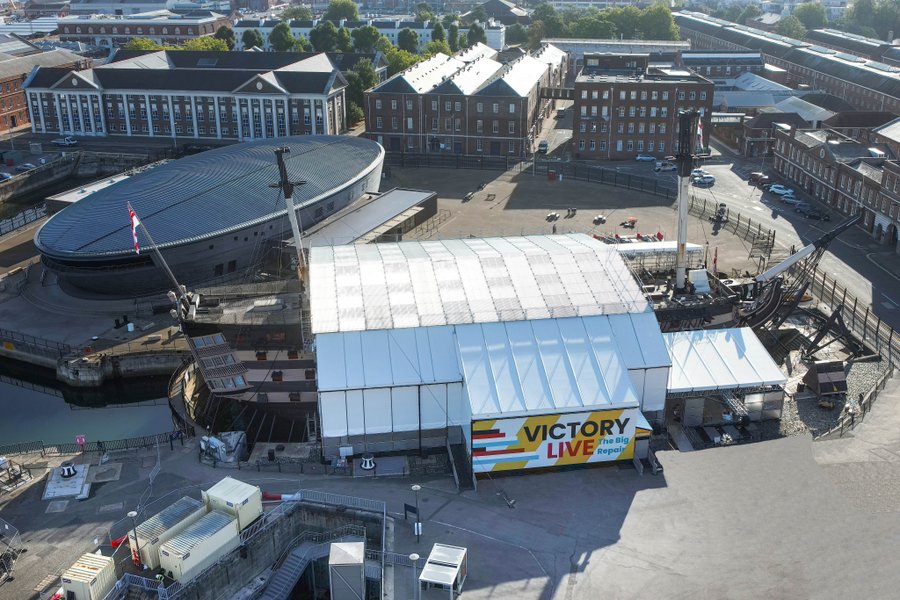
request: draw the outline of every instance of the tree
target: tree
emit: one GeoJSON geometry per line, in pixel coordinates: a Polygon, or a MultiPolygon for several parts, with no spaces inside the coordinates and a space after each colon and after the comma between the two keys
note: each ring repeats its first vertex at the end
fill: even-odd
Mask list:
{"type": "Polygon", "coordinates": [[[480,5],[478,5],[470,12],[467,20],[474,22],[486,22],[488,19],[485,9],[480,5]]]}
{"type": "Polygon", "coordinates": [[[426,2],[419,2],[415,7],[415,21],[421,24],[427,21],[434,21],[435,16],[431,9],[430,5],[426,2]]]}
{"type": "Polygon", "coordinates": [[[364,113],[363,109],[359,106],[353,103],[348,103],[347,111],[347,115],[348,125],[354,125],[364,119],[364,113]]]}
{"type": "Polygon", "coordinates": [[[639,31],[641,16],[641,11],[633,6],[623,6],[625,7],[608,9],[603,13],[607,20],[615,24],[617,33],[625,39],[635,39],[639,31]]]}
{"type": "Polygon", "coordinates": [[[294,49],[295,40],[288,24],[284,22],[279,22],[272,30],[269,35],[269,44],[276,52],[286,52],[294,49]]]}
{"type": "Polygon", "coordinates": [[[214,51],[225,52],[229,51],[227,43],[223,40],[212,37],[203,37],[190,39],[180,46],[180,50],[201,51],[214,51]]]}
{"type": "Polygon", "coordinates": [[[566,25],[562,18],[553,6],[546,2],[543,2],[535,8],[532,17],[532,21],[538,20],[542,22],[545,34],[549,37],[559,37],[565,35],[566,25]]]}
{"type": "Polygon", "coordinates": [[[243,32],[241,40],[243,47],[246,50],[256,47],[262,48],[264,44],[263,36],[257,29],[250,29],[243,32]]]}
{"type": "Polygon", "coordinates": [[[446,42],[446,37],[444,29],[440,22],[436,22],[432,30],[431,39],[434,42],[446,42]]]}
{"type": "Polygon", "coordinates": [[[280,16],[281,20],[286,21],[296,20],[303,21],[310,21],[314,18],[311,9],[304,5],[295,5],[289,7],[282,12],[280,16]]]}
{"type": "Polygon", "coordinates": [[[338,41],[338,31],[332,21],[322,21],[314,28],[309,32],[309,40],[317,52],[331,52],[336,48],[338,41]]]}
{"type": "Polygon", "coordinates": [[[532,22],[528,30],[528,47],[533,50],[539,48],[545,36],[543,21],[537,20],[532,22]]]}
{"type": "Polygon", "coordinates": [[[729,6],[722,14],[721,17],[722,19],[734,22],[738,22],[741,15],[744,9],[741,4],[735,3],[729,6]]]}
{"type": "Polygon", "coordinates": [[[397,39],[397,47],[400,49],[415,54],[418,50],[418,34],[410,28],[404,28],[399,33],[397,39]]]}
{"type": "Polygon", "coordinates": [[[231,27],[222,26],[215,32],[214,38],[224,41],[228,50],[232,50],[236,44],[236,35],[231,27]]]}
{"type": "Polygon", "coordinates": [[[298,35],[294,41],[294,46],[293,50],[296,52],[312,52],[312,46],[308,39],[302,35],[298,35]]]}
{"type": "Polygon", "coordinates": [[[369,53],[373,51],[376,43],[381,36],[379,30],[369,24],[355,29],[350,33],[353,39],[354,48],[356,52],[365,53],[369,53]]]}
{"type": "Polygon", "coordinates": [[[741,24],[746,24],[749,20],[757,17],[763,14],[761,10],[758,5],[754,4],[748,4],[740,13],[735,21],[741,24]]]}
{"type": "MultiPolygon", "coordinates": [[[[601,17],[595,16],[586,16],[579,19],[572,25],[571,32],[575,37],[587,39],[607,39],[614,38],[616,34],[616,28],[615,24],[601,17]]],[[[509,30],[507,30],[507,41],[509,41],[509,30]]]]}
{"type": "Polygon", "coordinates": [[[456,13],[448,13],[442,16],[442,23],[445,28],[449,27],[450,25],[459,21],[459,15],[456,13]]]}
{"type": "Polygon", "coordinates": [[[378,82],[378,76],[371,61],[367,59],[359,60],[347,73],[346,76],[348,83],[348,87],[346,93],[347,100],[360,106],[364,106],[364,95],[365,91],[375,86],[378,82]]]}
{"type": "Polygon", "coordinates": [[[521,24],[516,23],[506,29],[506,42],[509,44],[521,44],[527,42],[528,38],[528,32],[521,24]]]}
{"type": "Polygon", "coordinates": [[[449,55],[453,54],[446,41],[432,41],[426,44],[421,53],[425,58],[430,57],[438,53],[443,53],[449,55]]]}
{"type": "Polygon", "coordinates": [[[458,25],[455,21],[449,25],[448,32],[447,41],[449,46],[454,53],[459,50],[459,30],[458,25]]]}
{"type": "Polygon", "coordinates": [[[476,23],[472,23],[469,28],[467,36],[467,40],[468,46],[472,46],[478,43],[486,44],[487,42],[485,31],[481,26],[476,23]]]}
{"type": "Polygon", "coordinates": [[[161,45],[147,38],[132,38],[129,42],[124,45],[122,49],[129,50],[140,50],[138,51],[148,50],[155,51],[165,49],[161,45]]]}
{"type": "Polygon", "coordinates": [[[675,24],[670,10],[666,5],[660,4],[656,4],[642,11],[640,15],[639,26],[643,39],[658,40],[679,40],[679,32],[678,28],[675,24]]]}
{"type": "Polygon", "coordinates": [[[793,14],[801,23],[806,29],[813,29],[822,28],[827,25],[827,16],[823,5],[815,2],[804,2],[796,7],[793,14]]]}
{"type": "Polygon", "coordinates": [[[797,17],[791,15],[781,19],[776,26],[776,33],[789,38],[802,39],[806,34],[806,29],[797,17]]]}
{"type": "Polygon", "coordinates": [[[359,14],[357,4],[352,0],[331,0],[327,9],[323,16],[323,20],[338,21],[345,19],[355,21],[359,21],[359,14]]]}
{"type": "Polygon", "coordinates": [[[347,28],[343,27],[338,30],[337,47],[339,51],[345,53],[352,52],[353,48],[353,41],[350,32],[347,28]]]}
{"type": "Polygon", "coordinates": [[[389,77],[408,68],[418,62],[419,57],[404,50],[401,50],[392,46],[389,52],[385,54],[388,65],[388,69],[387,74],[389,77]]]}

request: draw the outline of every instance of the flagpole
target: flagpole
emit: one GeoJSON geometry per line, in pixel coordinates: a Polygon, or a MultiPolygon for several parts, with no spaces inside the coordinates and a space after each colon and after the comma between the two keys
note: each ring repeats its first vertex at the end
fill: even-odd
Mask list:
{"type": "Polygon", "coordinates": [[[134,213],[137,218],[138,226],[146,237],[152,250],[158,259],[161,266],[175,286],[175,293],[180,298],[184,295],[183,291],[174,274],[163,257],[151,235],[145,226],[142,219],[138,216],[129,201],[127,205],[129,213],[134,213]]]}

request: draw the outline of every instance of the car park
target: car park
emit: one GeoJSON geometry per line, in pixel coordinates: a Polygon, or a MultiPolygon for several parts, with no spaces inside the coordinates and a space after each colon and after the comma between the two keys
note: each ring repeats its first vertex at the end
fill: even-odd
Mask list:
{"type": "Polygon", "coordinates": [[[792,189],[780,184],[773,184],[768,189],[769,192],[780,196],[789,195],[793,195],[793,191],[792,189]]]}
{"type": "Polygon", "coordinates": [[[651,162],[655,162],[656,160],[654,156],[647,154],[638,154],[635,159],[637,161],[651,162]]]}
{"type": "Polygon", "coordinates": [[[20,173],[26,172],[36,168],[35,164],[29,163],[21,163],[15,167],[15,170],[20,173]]]}
{"type": "Polygon", "coordinates": [[[665,161],[657,161],[654,169],[656,172],[673,171],[677,171],[677,166],[671,162],[665,161]]]}
{"type": "Polygon", "coordinates": [[[538,145],[538,153],[541,154],[547,154],[549,147],[549,143],[545,140],[541,140],[538,145]]]}
{"type": "Polygon", "coordinates": [[[697,176],[692,178],[692,183],[697,186],[712,186],[715,182],[715,177],[707,174],[708,175],[697,176]]]}

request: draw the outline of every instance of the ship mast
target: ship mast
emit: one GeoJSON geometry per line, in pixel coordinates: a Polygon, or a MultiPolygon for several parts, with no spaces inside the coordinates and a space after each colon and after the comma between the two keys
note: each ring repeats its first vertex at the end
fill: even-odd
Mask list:
{"type": "Polygon", "coordinates": [[[696,110],[680,111],[678,116],[679,124],[678,140],[679,144],[676,159],[678,168],[677,207],[677,247],[675,271],[676,278],[675,291],[681,293],[685,292],[688,266],[686,251],[688,223],[688,215],[691,173],[693,169],[694,156],[693,151],[693,142],[696,136],[696,125],[699,114],[696,110]]]}

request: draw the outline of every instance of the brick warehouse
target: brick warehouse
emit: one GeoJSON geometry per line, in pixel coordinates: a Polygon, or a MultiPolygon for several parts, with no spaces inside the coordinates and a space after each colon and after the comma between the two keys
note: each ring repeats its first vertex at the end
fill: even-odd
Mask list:
{"type": "Polygon", "coordinates": [[[29,123],[29,118],[25,94],[23,85],[30,72],[37,67],[81,68],[86,66],[90,61],[69,51],[60,49],[17,57],[0,53],[0,131],[15,129],[29,123]]]}
{"type": "Polygon", "coordinates": [[[713,83],[699,75],[677,68],[652,68],[648,66],[649,54],[622,56],[607,54],[585,56],[585,67],[576,79],[574,91],[574,115],[572,149],[577,159],[632,159],[638,152],[662,156],[676,152],[677,117],[679,110],[695,109],[702,113],[703,135],[703,147],[707,147],[712,111],[713,83]]]}
{"type": "Polygon", "coordinates": [[[523,56],[507,64],[498,61],[496,52],[480,43],[452,57],[440,53],[398,74],[367,92],[365,104],[366,136],[384,145],[386,150],[393,152],[461,154],[504,156],[526,156],[532,151],[551,101],[540,99],[541,88],[561,87],[565,74],[566,54],[547,44],[534,53],[523,56]]]}

